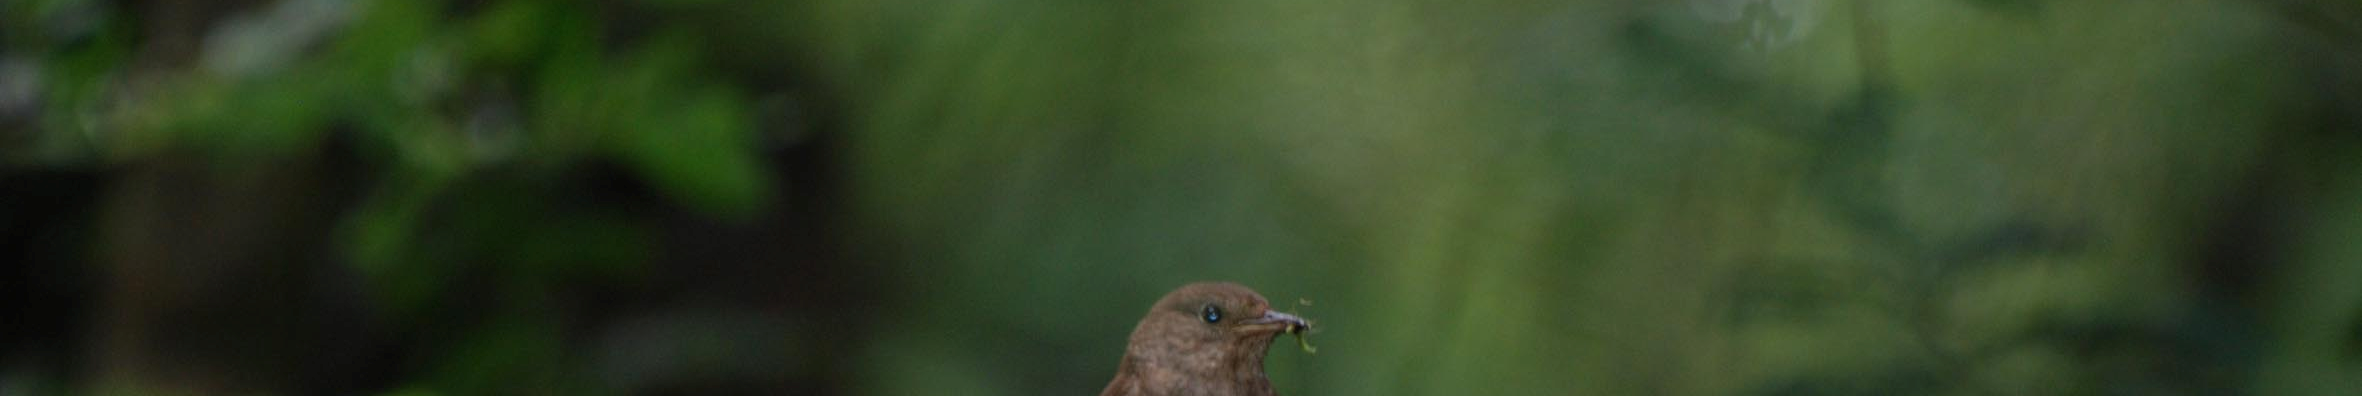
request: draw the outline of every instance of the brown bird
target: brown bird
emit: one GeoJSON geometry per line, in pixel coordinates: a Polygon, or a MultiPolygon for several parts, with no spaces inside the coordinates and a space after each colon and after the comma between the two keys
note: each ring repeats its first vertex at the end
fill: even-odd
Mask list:
{"type": "Polygon", "coordinates": [[[1101,396],[1276,396],[1265,374],[1263,363],[1269,345],[1282,333],[1295,333],[1300,338],[1311,323],[1295,316],[1270,310],[1266,299],[1247,287],[1222,281],[1186,285],[1162,297],[1136,326],[1114,378],[1102,392],[1101,396]]]}

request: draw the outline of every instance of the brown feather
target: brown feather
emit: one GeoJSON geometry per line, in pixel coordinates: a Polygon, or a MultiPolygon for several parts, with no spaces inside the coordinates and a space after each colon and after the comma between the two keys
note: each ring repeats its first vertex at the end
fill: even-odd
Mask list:
{"type": "Polygon", "coordinates": [[[1263,361],[1270,344],[1282,333],[1310,326],[1306,321],[1288,314],[1271,311],[1267,300],[1249,288],[1232,283],[1212,282],[1186,285],[1162,297],[1135,328],[1114,378],[1100,394],[1106,396],[1276,396],[1264,372],[1263,361]],[[1210,311],[1218,318],[1211,322],[1206,320],[1210,311]]]}

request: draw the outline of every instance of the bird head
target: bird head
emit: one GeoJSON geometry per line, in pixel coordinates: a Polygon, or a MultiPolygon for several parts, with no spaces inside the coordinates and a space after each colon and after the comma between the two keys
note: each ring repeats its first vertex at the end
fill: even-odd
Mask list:
{"type": "Polygon", "coordinates": [[[1271,310],[1267,300],[1252,290],[1237,284],[1222,282],[1209,282],[1188,285],[1174,291],[1160,300],[1151,320],[1160,321],[1162,325],[1206,340],[1252,338],[1270,338],[1276,334],[1309,327],[1309,322],[1293,315],[1271,310]]]}
{"type": "Polygon", "coordinates": [[[1282,333],[1293,333],[1301,338],[1312,322],[1293,315],[1271,310],[1266,299],[1248,288],[1232,283],[1209,282],[1186,285],[1161,298],[1133,332],[1116,380],[1112,381],[1103,395],[1272,395],[1263,371],[1263,359],[1271,343],[1282,333]]]}
{"type": "Polygon", "coordinates": [[[1175,360],[1183,366],[1194,366],[1198,363],[1251,366],[1257,370],[1269,345],[1280,333],[1299,332],[1312,326],[1309,321],[1293,315],[1271,310],[1266,299],[1247,287],[1232,283],[1210,282],[1186,285],[1164,296],[1135,331],[1131,339],[1134,355],[1154,355],[1175,360]]]}

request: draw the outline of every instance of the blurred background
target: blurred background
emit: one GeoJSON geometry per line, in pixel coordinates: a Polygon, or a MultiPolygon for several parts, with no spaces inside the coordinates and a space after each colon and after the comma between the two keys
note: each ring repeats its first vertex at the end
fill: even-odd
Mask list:
{"type": "Polygon", "coordinates": [[[1188,281],[1236,280],[1322,325],[1311,355],[1282,340],[1269,355],[1272,380],[1288,395],[2345,395],[2362,394],[2362,3],[2344,0],[1686,0],[1682,1],[992,0],[0,0],[0,346],[0,395],[1090,395],[1110,379],[1129,330],[1157,296],[1188,281]]]}

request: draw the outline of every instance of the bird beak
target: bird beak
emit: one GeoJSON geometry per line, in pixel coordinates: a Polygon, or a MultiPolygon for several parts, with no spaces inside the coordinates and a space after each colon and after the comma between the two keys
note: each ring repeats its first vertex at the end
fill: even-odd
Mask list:
{"type": "Polygon", "coordinates": [[[1259,327],[1272,325],[1274,330],[1291,333],[1297,333],[1311,328],[1311,322],[1290,314],[1276,311],[1267,311],[1265,315],[1250,323],[1259,327]]]}

